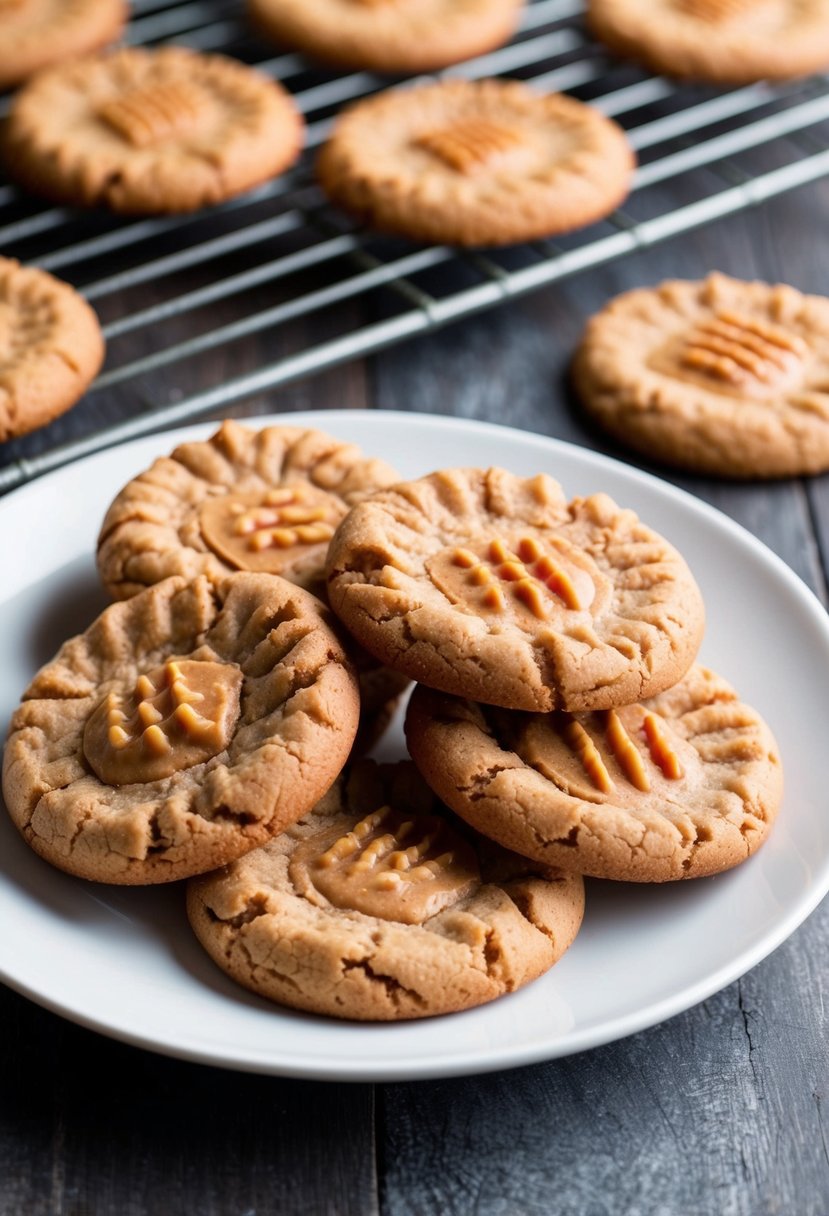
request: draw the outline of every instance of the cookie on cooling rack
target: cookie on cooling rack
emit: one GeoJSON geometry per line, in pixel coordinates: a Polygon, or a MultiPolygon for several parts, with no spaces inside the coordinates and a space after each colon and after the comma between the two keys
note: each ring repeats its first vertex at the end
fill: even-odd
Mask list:
{"type": "Polygon", "coordinates": [[[354,767],[303,821],[269,844],[219,872],[188,884],[188,913],[197,936],[214,961],[236,981],[260,995],[294,1008],[345,1018],[385,1021],[423,1017],[471,1008],[518,988],[547,971],[573,942],[582,920],[584,901],[582,879],[514,855],[467,831],[437,802],[408,763],[378,767],[367,761],[354,767]]]}
{"type": "Polygon", "coordinates": [[[644,63],[658,73],[720,84],[737,84],[769,79],[791,79],[829,68],[829,21],[824,0],[706,0],[588,0],[588,22],[595,35],[617,53],[644,63]]]}
{"type": "Polygon", "coordinates": [[[698,472],[740,478],[765,478],[817,473],[829,469],[829,298],[804,295],[788,286],[738,281],[716,273],[702,282],[672,281],[652,289],[636,289],[612,300],[588,325],[573,364],[574,382],[586,410],[621,443],[658,460],[698,472]]]}
{"type": "Polygon", "coordinates": [[[409,750],[432,788],[469,824],[512,850],[563,869],[603,878],[639,882],[660,882],[710,875],[740,864],[766,840],[782,798],[782,766],[773,736],[757,712],[740,701],[731,686],[714,673],[695,665],[677,685],[660,695],[616,710],[587,714],[516,714],[418,688],[411,699],[406,727],[409,750]]]}
{"type": "Polygon", "coordinates": [[[680,678],[695,658],[705,619],[700,593],[683,558],[666,540],[603,494],[567,501],[559,485],[546,475],[522,479],[502,469],[454,469],[380,491],[352,509],[336,533],[328,553],[329,602],[359,642],[384,663],[429,686],[485,702],[523,710],[607,708],[661,691],[680,678]]]}
{"type": "Polygon", "coordinates": [[[468,0],[462,5],[453,0],[246,0],[249,15],[256,28],[267,37],[328,62],[345,67],[397,73],[415,73],[435,70],[492,50],[508,40],[514,32],[524,0],[468,0]]]}
{"type": "Polygon", "coordinates": [[[33,73],[56,63],[95,51],[115,41],[122,33],[128,14],[128,7],[124,0],[41,0],[7,0],[0,8],[0,90],[15,86],[33,73]]]}
{"type": "Polygon", "coordinates": [[[95,313],[77,291],[44,271],[21,266],[17,261],[0,257],[0,441],[25,434],[47,424],[75,404],[89,386],[100,369],[104,356],[104,339],[95,313]]]}
{"type": "Polygon", "coordinates": [[[13,717],[4,755],[3,792],[12,819],[33,850],[57,867],[85,879],[125,884],[161,883],[209,871],[264,843],[306,813],[338,777],[358,728],[358,684],[322,605],[306,592],[274,576],[236,573],[216,589],[203,576],[190,583],[174,577],[108,609],[81,635],[68,641],[34,679],[13,717]]]}
{"type": "Polygon", "coordinates": [[[240,62],[218,55],[205,55],[176,46],[152,50],[133,48],[63,64],[39,74],[14,97],[4,139],[8,171],[26,188],[63,203],[85,206],[103,205],[124,213],[187,212],[216,203],[250,189],[289,167],[300,154],[304,124],[291,98],[279,84],[240,62]]]}
{"type": "Polygon", "coordinates": [[[424,241],[468,246],[509,244],[569,231],[590,224],[611,212],[628,194],[635,157],[621,128],[588,105],[561,95],[540,95],[522,82],[498,80],[475,81],[451,80],[383,94],[360,102],[340,116],[317,161],[321,185],[334,202],[375,228],[424,241]]]}

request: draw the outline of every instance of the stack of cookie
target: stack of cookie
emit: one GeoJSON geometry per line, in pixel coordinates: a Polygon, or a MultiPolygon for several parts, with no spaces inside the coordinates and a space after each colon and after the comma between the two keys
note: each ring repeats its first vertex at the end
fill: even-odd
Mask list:
{"type": "Polygon", "coordinates": [[[3,783],[8,809],[27,842],[47,861],[81,878],[134,885],[189,878],[188,913],[199,939],[221,968],[253,991],[303,1010],[370,1020],[411,1018],[467,1008],[514,990],[551,967],[575,939],[584,909],[583,875],[651,882],[710,874],[743,861],[764,839],[781,798],[781,765],[769,730],[718,676],[693,665],[703,626],[702,599],[684,560],[664,539],[602,494],[569,502],[549,477],[520,478],[502,470],[447,470],[404,484],[386,464],[320,432],[273,426],[258,432],[227,422],[208,442],[183,444],[127,485],[108,511],[100,536],[99,568],[117,602],[36,675],[14,717],[5,753],[3,783]],[[354,752],[358,729],[375,736],[410,678],[418,680],[406,721],[411,761],[379,766],[354,752]]]}

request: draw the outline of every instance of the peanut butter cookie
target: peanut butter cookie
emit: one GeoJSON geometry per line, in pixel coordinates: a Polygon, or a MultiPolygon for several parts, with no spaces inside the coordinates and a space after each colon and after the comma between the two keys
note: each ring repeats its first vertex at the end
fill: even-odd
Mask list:
{"type": "Polygon", "coordinates": [[[611,212],[627,195],[635,160],[622,129],[591,107],[562,95],[542,95],[518,81],[488,80],[476,82],[454,80],[381,94],[359,103],[339,117],[317,163],[321,185],[334,201],[375,228],[420,240],[469,246],[509,244],[561,233],[590,224],[611,212]]]}
{"type": "Polygon", "coordinates": [[[602,713],[529,715],[510,713],[418,688],[411,699],[406,728],[410,751],[430,785],[463,819],[507,848],[563,869],[603,878],[640,882],[659,882],[710,875],[735,866],[752,854],[766,839],[782,797],[782,768],[774,738],[757,712],[740,702],[729,684],[709,670],[696,666],[671,690],[637,704],[602,713]]]}
{"type": "Polygon", "coordinates": [[[704,473],[743,478],[765,478],[816,473],[829,468],[829,298],[803,295],[791,287],[742,282],[715,273],[702,282],[668,282],[656,288],[634,290],[611,301],[588,325],[574,361],[574,382],[586,409],[611,434],[631,448],[669,464],[704,473]]]}
{"type": "Polygon", "coordinates": [[[454,469],[381,491],[351,510],[332,541],[328,556],[329,602],[360,643],[383,662],[432,687],[507,708],[531,710],[609,708],[661,691],[681,677],[694,659],[702,634],[704,614],[700,593],[683,559],[665,540],[603,494],[567,502],[559,484],[546,475],[523,479],[503,470],[454,469]]]}
{"type": "Polygon", "coordinates": [[[59,62],[92,52],[113,42],[121,35],[128,13],[125,0],[2,0],[0,6],[0,91],[14,86],[35,72],[59,62]]]}
{"type": "Polygon", "coordinates": [[[21,267],[15,260],[0,257],[0,441],[24,434],[47,424],[75,404],[96,376],[104,359],[104,339],[95,313],[75,289],[41,270],[21,267]]]}
{"type": "Polygon", "coordinates": [[[596,36],[617,53],[643,62],[656,72],[713,83],[746,83],[767,79],[791,79],[829,68],[829,23],[824,0],[588,0],[588,22],[596,36]]]}
{"type": "Polygon", "coordinates": [[[215,581],[238,569],[276,574],[315,591],[323,590],[325,555],[339,520],[363,497],[400,479],[385,462],[364,456],[358,448],[319,431],[274,425],[257,431],[227,420],[209,440],[182,444],[127,484],[109,507],[98,541],[98,568],[107,590],[116,598],[125,598],[173,574],[192,578],[201,573],[215,581]]]}
{"type": "Polygon", "coordinates": [[[304,125],[290,96],[276,82],[241,63],[219,55],[205,55],[175,46],[152,50],[133,48],[65,64],[40,73],[15,96],[5,134],[5,157],[11,174],[26,188],[63,203],[85,206],[104,205],[124,214],[186,212],[217,203],[254,187],[290,166],[300,154],[304,125]]]}
{"type": "Polygon", "coordinates": [[[447,0],[248,0],[248,12],[253,23],[264,35],[320,59],[345,67],[397,73],[412,73],[432,71],[489,51],[509,40],[516,26],[524,0],[447,0]]]}
{"type": "Polygon", "coordinates": [[[341,780],[308,816],[282,836],[221,871],[188,884],[188,914],[198,938],[216,963],[240,984],[269,999],[303,1010],[346,1018],[383,1021],[423,1017],[470,1008],[517,989],[547,971],[572,943],[582,920],[584,896],[581,879],[520,858],[472,834],[437,803],[409,763],[379,767],[364,761],[341,780]]]}
{"type": "Polygon", "coordinates": [[[274,576],[236,573],[216,589],[202,576],[190,584],[173,577],[123,603],[110,606],[83,634],[68,641],[34,679],[13,718],[4,756],[3,793],[12,818],[32,849],[56,866],[82,878],[129,885],[164,882],[211,870],[256,847],[304,815],[336,779],[348,755],[358,723],[358,686],[323,606],[308,593],[274,576]]]}

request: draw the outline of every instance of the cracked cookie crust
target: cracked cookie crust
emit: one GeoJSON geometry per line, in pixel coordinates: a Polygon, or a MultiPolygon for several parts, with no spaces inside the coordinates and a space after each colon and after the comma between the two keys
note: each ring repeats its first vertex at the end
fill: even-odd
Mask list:
{"type": "Polygon", "coordinates": [[[96,314],[77,291],[44,271],[22,266],[15,260],[0,257],[0,441],[24,434],[47,424],[75,404],[98,373],[104,358],[104,341],[96,314]]]}
{"type": "Polygon", "coordinates": [[[337,204],[377,229],[423,241],[468,246],[509,244],[571,231],[602,219],[623,201],[629,190],[635,159],[623,130],[593,107],[566,96],[540,94],[521,82],[498,80],[471,81],[449,80],[405,90],[385,92],[354,105],[337,119],[330,138],[319,156],[317,168],[322,187],[337,204]]]}
{"type": "Polygon", "coordinates": [[[253,0],[246,0],[250,20],[264,36],[330,63],[359,70],[399,73],[415,73],[435,70],[487,52],[507,41],[515,29],[524,0],[434,0],[253,0]]]}
{"type": "Polygon", "coordinates": [[[107,206],[126,215],[186,212],[213,205],[250,189],[289,167],[297,159],[303,142],[303,122],[289,94],[276,82],[237,61],[218,55],[203,55],[177,46],[151,50],[133,48],[64,64],[40,73],[15,96],[4,136],[4,154],[10,172],[24,187],[62,203],[83,206],[107,206]]]}
{"type": "Polygon", "coordinates": [[[669,281],[651,289],[638,289],[614,298],[588,324],[573,362],[573,380],[587,412],[621,443],[665,463],[699,472],[738,478],[777,477],[819,473],[829,467],[829,298],[804,295],[792,287],[736,280],[714,273],[703,281],[669,281]]]}
{"type": "Polygon", "coordinates": [[[583,917],[584,892],[581,878],[517,856],[470,832],[437,802],[410,763],[378,766],[367,760],[354,765],[305,818],[281,836],[221,870],[188,884],[188,915],[198,939],[219,967],[243,986],[282,1005],[343,1018],[384,1021],[424,1017],[470,1008],[519,988],[548,970],[573,942],[583,917]]]}
{"type": "Polygon", "coordinates": [[[559,484],[546,475],[522,479],[504,470],[453,469],[381,491],[351,510],[332,540],[328,557],[329,602],[360,643],[385,663],[429,687],[512,709],[577,711],[623,705],[670,687],[691,666],[700,642],[704,618],[701,595],[682,557],[661,537],[603,494],[567,502],[559,484]]]}
{"type": "Polygon", "coordinates": [[[264,843],[306,813],[335,780],[349,753],[360,716],[357,683],[323,605],[293,584],[269,575],[236,573],[215,588],[205,579],[170,578],[123,603],[110,606],[84,633],[66,642],[56,657],[35,676],[13,718],[4,754],[3,793],[12,819],[34,851],[56,866],[81,878],[123,884],[146,884],[175,880],[211,870],[264,843]]]}
{"type": "Polygon", "coordinates": [[[418,688],[411,699],[406,725],[409,750],[430,786],[467,822],[505,847],[563,869],[596,877],[637,882],[660,882],[711,875],[738,865],[759,848],[771,828],[783,794],[782,767],[774,737],[757,712],[740,701],[731,686],[713,672],[696,665],[675,687],[642,703],[600,713],[528,715],[499,710],[418,688]]]}

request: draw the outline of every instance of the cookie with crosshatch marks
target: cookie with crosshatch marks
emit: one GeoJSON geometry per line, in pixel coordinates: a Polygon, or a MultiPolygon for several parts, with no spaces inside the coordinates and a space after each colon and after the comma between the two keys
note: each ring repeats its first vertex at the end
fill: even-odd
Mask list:
{"type": "Polygon", "coordinates": [[[704,473],[743,478],[774,477],[816,473],[829,468],[829,298],[801,294],[792,287],[736,280],[714,273],[702,282],[670,281],[652,289],[639,289],[615,298],[589,322],[573,363],[574,382],[586,410],[613,436],[631,448],[669,464],[704,473]]]}
{"type": "Polygon", "coordinates": [[[3,793],[11,817],[33,850],[55,866],[81,878],[123,884],[159,883],[206,872],[260,845],[304,815],[336,779],[348,755],[357,728],[359,709],[358,685],[323,606],[306,592],[275,576],[236,573],[215,588],[205,579],[171,578],[122,603],[110,606],[84,633],[66,642],[56,657],[35,676],[13,718],[4,754],[3,793]]]}
{"type": "Polygon", "coordinates": [[[438,803],[410,763],[380,766],[364,761],[351,768],[309,815],[283,835],[221,871],[188,884],[188,915],[198,938],[216,963],[240,984],[276,1002],[312,1012],[362,1020],[393,1020],[423,1017],[470,1008],[517,989],[547,971],[573,942],[582,920],[584,900],[582,879],[515,855],[474,834],[438,803]]]}
{"type": "Polygon", "coordinates": [[[531,710],[606,708],[631,702],[667,688],[684,674],[697,653],[705,616],[700,593],[683,558],[666,540],[603,494],[567,501],[559,484],[545,474],[525,479],[496,468],[446,470],[384,490],[352,509],[333,538],[328,556],[329,603],[361,644],[388,665],[433,688],[508,708],[531,710]]]}
{"type": "Polygon", "coordinates": [[[4,137],[4,152],[9,171],[24,187],[65,204],[107,207],[126,214],[186,212],[214,204],[255,187],[292,165],[298,156],[303,142],[303,122],[289,94],[279,84],[238,61],[217,55],[206,55],[178,47],[154,49],[133,48],[70,62],[40,73],[14,97],[4,137]]]}
{"type": "Polygon", "coordinates": [[[35,72],[55,63],[92,52],[116,40],[122,32],[129,11],[124,0],[0,0],[0,90],[14,86],[35,72]]]}
{"type": "Polygon", "coordinates": [[[430,72],[489,51],[507,41],[515,30],[524,0],[446,0],[247,0],[248,13],[255,27],[266,36],[318,59],[349,68],[398,73],[430,72]]]}
{"type": "Polygon", "coordinates": [[[711,875],[741,863],[765,842],[782,798],[782,765],[772,733],[756,711],[740,701],[732,687],[716,674],[695,664],[679,684],[659,695],[619,709],[587,714],[517,714],[418,688],[411,699],[406,727],[409,750],[430,785],[467,823],[514,851],[576,873],[623,881],[660,882],[711,875]]]}
{"type": "Polygon", "coordinates": [[[597,221],[612,211],[627,195],[635,160],[622,129],[595,109],[566,96],[540,94],[519,81],[490,80],[478,81],[451,80],[382,94],[358,103],[339,117],[318,159],[318,174],[323,188],[334,201],[373,227],[415,239],[468,246],[509,244],[569,231],[597,221]]]}
{"type": "Polygon", "coordinates": [[[641,61],[657,72],[711,83],[748,83],[765,79],[792,79],[829,68],[829,24],[824,0],[588,0],[587,21],[596,36],[618,54],[641,61]]]}
{"type": "Polygon", "coordinates": [[[21,266],[17,261],[0,257],[0,442],[27,433],[45,425],[74,405],[91,383],[99,370],[104,358],[104,339],[95,313],[75,289],[41,270],[21,266]]]}

